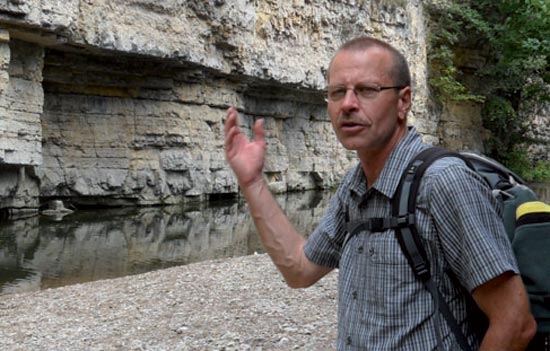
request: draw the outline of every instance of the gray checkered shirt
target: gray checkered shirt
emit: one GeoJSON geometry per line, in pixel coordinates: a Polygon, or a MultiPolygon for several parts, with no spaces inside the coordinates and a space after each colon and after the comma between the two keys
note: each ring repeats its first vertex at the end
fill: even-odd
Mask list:
{"type": "MultiPolygon", "coordinates": [[[[363,231],[354,236],[342,248],[346,235],[346,220],[362,220],[379,217],[391,217],[391,201],[402,173],[413,156],[425,147],[415,129],[411,128],[392,153],[375,183],[369,190],[360,164],[349,172],[344,178],[319,226],[308,240],[305,250],[308,259],[320,265],[339,269],[338,350],[422,350],[435,350],[437,345],[435,333],[434,303],[429,293],[414,275],[401,250],[393,230],[378,232],[363,231]]],[[[507,271],[519,272],[500,216],[501,208],[481,178],[457,158],[444,158],[435,162],[424,175],[417,201],[417,224],[428,258],[434,280],[474,349],[479,348],[479,342],[466,318],[468,292],[487,281],[507,271]]],[[[442,317],[443,348],[450,350],[461,349],[442,317]]]]}

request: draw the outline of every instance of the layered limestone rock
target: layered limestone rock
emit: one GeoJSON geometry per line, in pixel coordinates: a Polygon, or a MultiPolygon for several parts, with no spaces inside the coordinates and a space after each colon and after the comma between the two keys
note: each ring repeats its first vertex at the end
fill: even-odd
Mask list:
{"type": "MultiPolygon", "coordinates": [[[[436,141],[437,117],[427,114],[426,47],[421,1],[384,0],[331,2],[298,0],[290,1],[217,1],[81,0],[8,0],[0,3],[0,21],[10,37],[3,44],[16,51],[26,48],[28,55],[4,60],[2,81],[11,81],[16,75],[5,66],[21,66],[20,61],[31,61],[44,68],[33,76],[34,119],[28,126],[31,144],[16,146],[17,162],[3,157],[2,164],[30,167],[35,175],[36,197],[70,199],[74,204],[107,205],[178,203],[238,192],[236,181],[223,158],[223,124],[226,108],[235,105],[241,112],[241,127],[248,132],[254,120],[264,117],[267,134],[268,152],[265,171],[272,189],[278,192],[335,186],[345,171],[356,161],[354,155],[342,149],[333,134],[322,96],[326,71],[331,55],[342,42],[357,35],[368,34],[388,40],[406,53],[412,67],[416,103],[410,119],[429,140],[436,141]]],[[[3,135],[19,130],[10,111],[6,111],[8,125],[0,127],[3,135]]],[[[0,153],[6,154],[7,148],[2,146],[0,153]]]]}
{"type": "Polygon", "coordinates": [[[39,167],[42,163],[41,132],[41,117],[43,110],[42,70],[43,62],[43,48],[18,41],[11,41],[8,30],[0,30],[0,209],[5,209],[9,212],[13,209],[20,209],[17,216],[29,214],[29,209],[37,209],[39,202],[39,190],[35,167],[39,167]]]}
{"type": "Polygon", "coordinates": [[[43,140],[44,163],[40,171],[42,195],[50,197],[60,196],[79,197],[79,202],[100,202],[106,205],[133,203],[140,204],[173,203],[199,198],[212,194],[229,194],[237,192],[237,185],[224,160],[223,145],[223,121],[227,107],[235,106],[242,111],[242,128],[247,131],[256,118],[265,118],[269,152],[266,167],[266,174],[275,190],[303,189],[336,184],[335,174],[346,168],[348,159],[330,132],[320,94],[314,91],[296,92],[284,87],[257,83],[244,78],[236,81],[230,77],[192,68],[159,66],[160,62],[101,59],[94,65],[89,58],[78,55],[62,53],[50,53],[46,58],[45,71],[45,95],[43,140]],[[62,73],[71,70],[69,79],[62,73]],[[109,81],[116,82],[111,86],[105,85],[109,81]],[[90,66],[96,67],[90,76],[90,66]],[[75,80],[79,82],[84,85],[74,85],[75,80]]]}
{"type": "MultiPolygon", "coordinates": [[[[530,101],[523,101],[520,110],[520,114],[525,121],[527,121],[527,137],[533,141],[533,144],[529,146],[528,152],[531,158],[536,161],[543,161],[550,162],[550,102],[530,101]]],[[[550,86],[546,86],[546,93],[550,94],[550,86]]]]}
{"type": "Polygon", "coordinates": [[[354,154],[343,150],[333,134],[322,96],[328,64],[332,54],[342,42],[359,35],[370,35],[387,40],[403,51],[410,64],[413,78],[414,106],[409,118],[429,142],[438,144],[443,137],[454,148],[480,149],[479,121],[466,108],[450,106],[439,115],[430,107],[427,80],[425,20],[421,0],[297,0],[233,1],[215,0],[190,2],[179,0],[3,0],[0,6],[0,208],[37,208],[39,200],[58,198],[80,205],[128,205],[171,204],[238,194],[238,185],[224,159],[223,148],[223,125],[226,108],[235,105],[241,112],[241,128],[250,134],[251,124],[258,118],[265,118],[268,147],[265,174],[272,189],[277,192],[333,187],[356,160],[354,154]]]}

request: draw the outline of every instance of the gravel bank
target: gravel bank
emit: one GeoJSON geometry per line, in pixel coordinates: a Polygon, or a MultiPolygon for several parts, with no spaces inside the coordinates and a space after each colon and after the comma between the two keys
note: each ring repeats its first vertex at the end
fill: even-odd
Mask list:
{"type": "Polygon", "coordinates": [[[266,254],[204,262],[111,280],[100,281],[35,292],[0,297],[0,350],[56,350],[251,350],[333,350],[336,333],[336,273],[332,273],[312,288],[295,290],[289,289],[266,254]]]}

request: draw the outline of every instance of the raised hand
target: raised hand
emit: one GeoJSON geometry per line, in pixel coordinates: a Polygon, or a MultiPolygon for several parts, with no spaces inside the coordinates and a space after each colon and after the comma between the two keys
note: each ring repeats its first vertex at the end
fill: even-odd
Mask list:
{"type": "Polygon", "coordinates": [[[272,259],[283,275],[288,284],[293,287],[303,287],[310,286],[333,269],[331,268],[319,266],[308,259],[304,252],[305,238],[294,227],[282,211],[272,194],[263,176],[263,171],[266,149],[265,133],[262,120],[256,121],[253,127],[254,136],[252,141],[245,137],[237,126],[238,113],[233,107],[227,110],[227,119],[225,125],[225,156],[237,177],[262,242],[272,259]]]}
{"type": "Polygon", "coordinates": [[[226,159],[236,175],[241,187],[246,187],[263,180],[263,169],[266,149],[265,134],[263,126],[263,120],[259,120],[255,122],[253,128],[254,138],[251,142],[240,130],[237,124],[238,114],[234,108],[227,109],[227,118],[224,129],[225,137],[225,153],[226,159]]]}

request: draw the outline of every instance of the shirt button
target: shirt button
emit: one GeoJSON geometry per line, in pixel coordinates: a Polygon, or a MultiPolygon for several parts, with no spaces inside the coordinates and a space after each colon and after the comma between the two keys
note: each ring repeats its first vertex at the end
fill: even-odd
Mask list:
{"type": "Polygon", "coordinates": [[[347,345],[351,345],[352,341],[352,340],[351,336],[348,336],[347,339],[347,345]]]}
{"type": "Polygon", "coordinates": [[[358,249],[358,253],[361,254],[362,254],[364,250],[363,247],[364,246],[359,246],[358,249]]]}
{"type": "Polygon", "coordinates": [[[353,299],[357,299],[357,294],[358,296],[357,291],[353,291],[352,293],[352,297],[353,299]]]}

